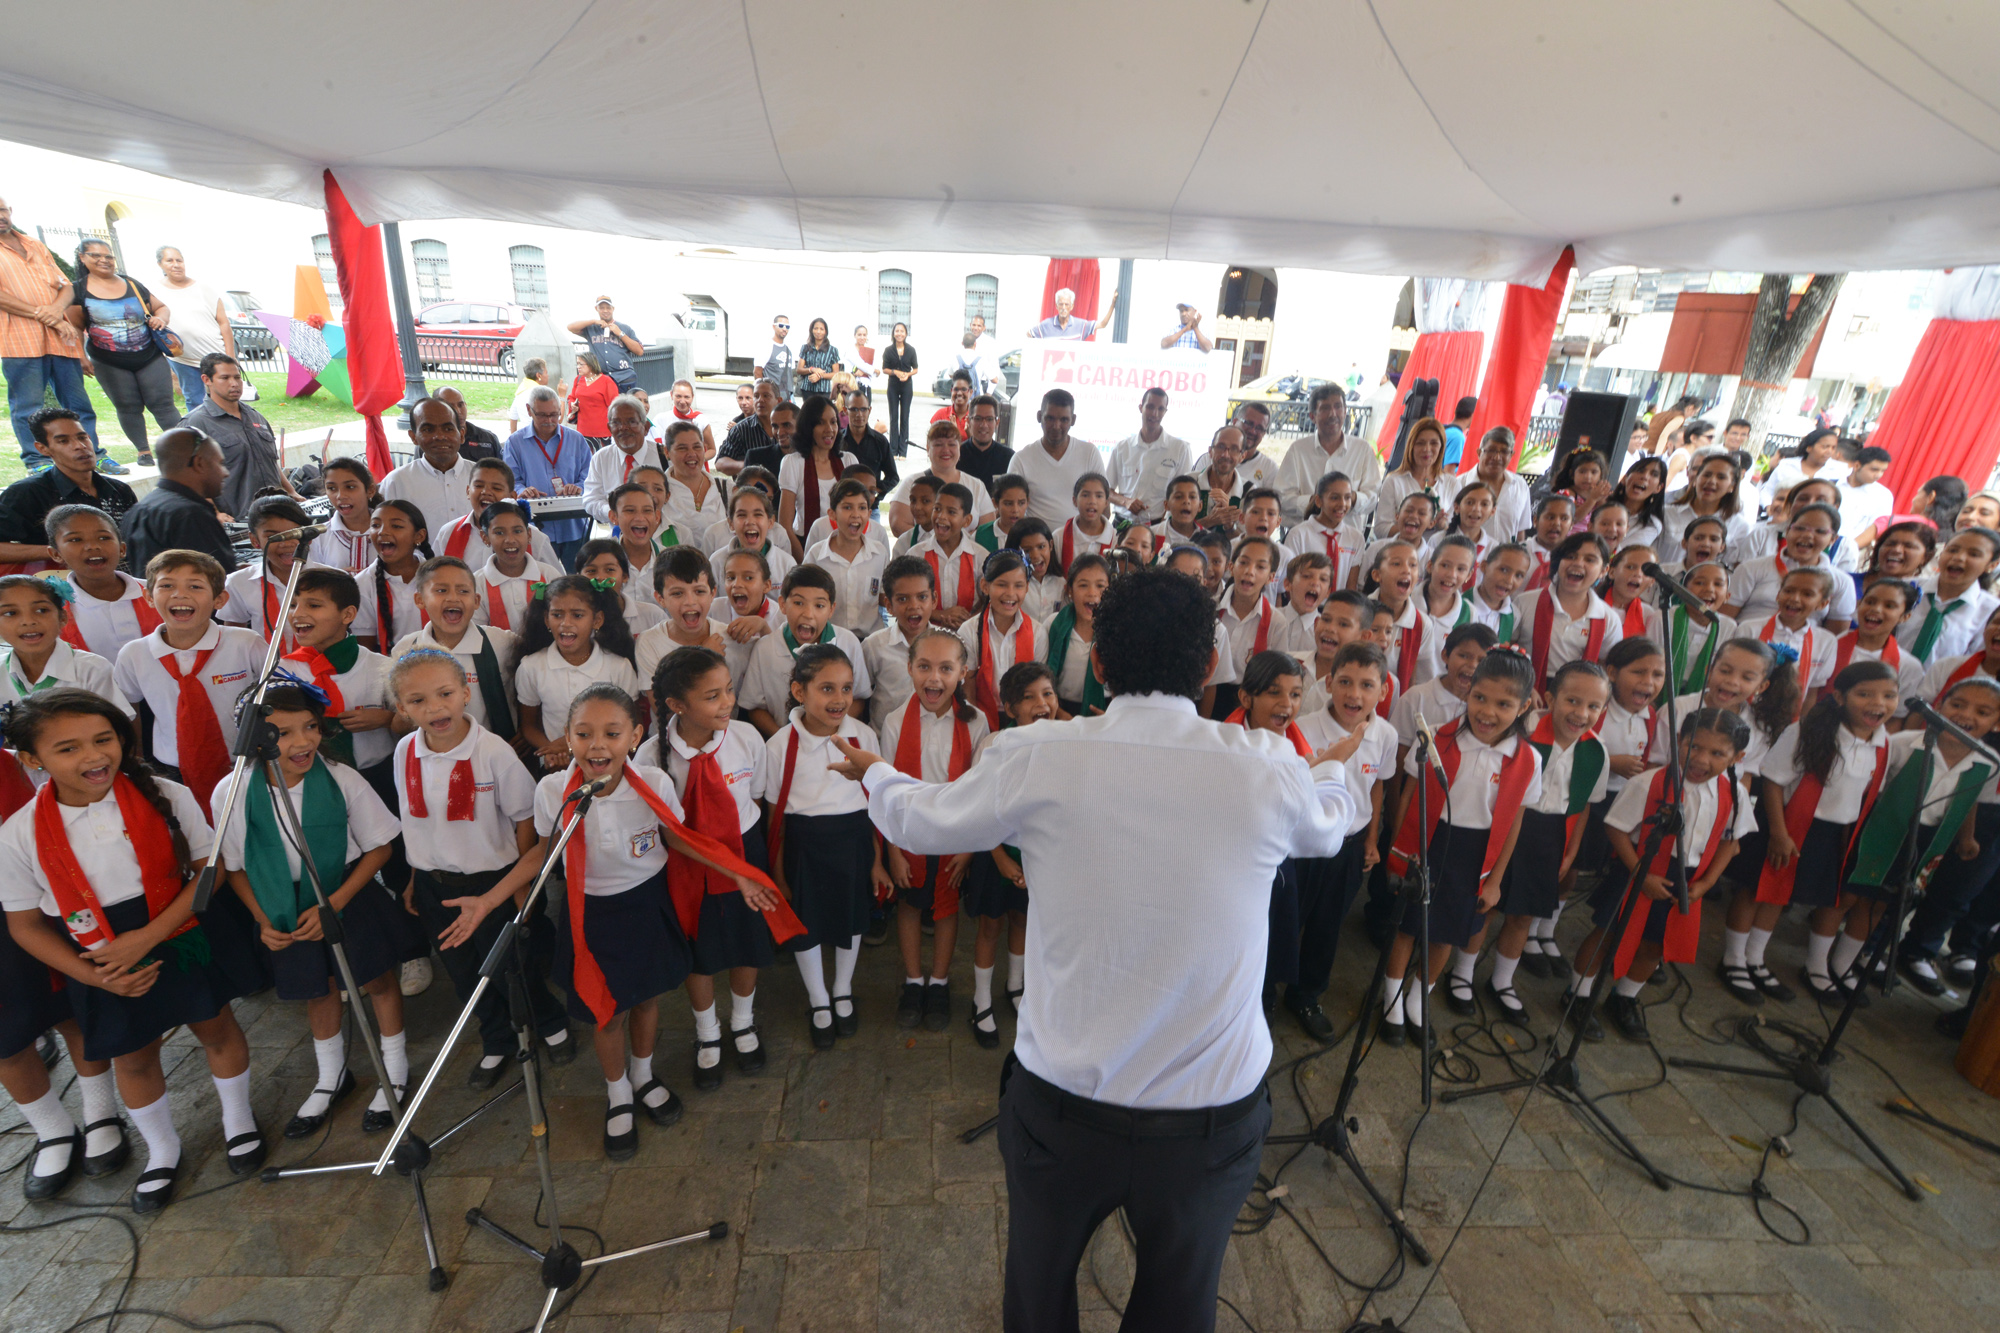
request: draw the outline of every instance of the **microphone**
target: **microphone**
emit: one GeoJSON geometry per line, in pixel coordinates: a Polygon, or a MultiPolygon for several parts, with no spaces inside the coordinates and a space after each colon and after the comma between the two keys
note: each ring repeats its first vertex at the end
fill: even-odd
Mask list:
{"type": "Polygon", "coordinates": [[[309,541],[326,532],[327,524],[310,524],[305,526],[275,533],[266,538],[266,544],[309,541]]]}
{"type": "Polygon", "coordinates": [[[1426,759],[1448,797],[1450,787],[1450,778],[1443,765],[1437,751],[1438,744],[1435,732],[1419,707],[1415,709],[1419,733],[1427,742],[1424,748],[1426,759]]]}
{"type": "Polygon", "coordinates": [[[1642,573],[1653,581],[1664,595],[1676,601],[1685,609],[1703,615],[1710,614],[1711,608],[1687,588],[1684,583],[1666,573],[1658,563],[1649,562],[1642,566],[1642,573]]]}
{"type": "Polygon", "coordinates": [[[565,798],[566,803],[575,801],[588,797],[595,797],[615,784],[621,774],[613,773],[601,778],[582,783],[565,798]]]}
{"type": "Polygon", "coordinates": [[[1918,696],[1913,696],[1903,701],[1910,714],[1923,718],[1929,730],[1949,735],[1975,753],[2000,766],[2000,756],[1983,741],[1974,737],[1962,728],[1945,717],[1930,703],[1918,696]]]}

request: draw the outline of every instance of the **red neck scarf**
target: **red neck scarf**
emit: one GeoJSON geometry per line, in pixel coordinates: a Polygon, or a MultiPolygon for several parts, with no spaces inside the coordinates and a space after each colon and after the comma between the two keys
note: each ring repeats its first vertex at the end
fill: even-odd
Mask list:
{"type": "MultiPolygon", "coordinates": [[[[475,778],[471,762],[468,756],[452,763],[447,786],[447,822],[471,822],[475,820],[475,778]]],[[[428,817],[420,753],[425,747],[424,738],[420,735],[412,739],[404,767],[404,813],[411,818],[423,819],[428,817]]]]}
{"type": "Polygon", "coordinates": [[[1531,591],[1544,588],[1550,583],[1550,568],[1549,553],[1538,544],[1529,546],[1533,567],[1522,591],[1531,591]]]}
{"type": "MultiPolygon", "coordinates": [[[[969,610],[974,606],[975,565],[971,552],[962,546],[957,558],[959,565],[954,605],[969,610]]],[[[940,558],[941,552],[934,549],[923,553],[923,557],[931,569],[934,579],[941,593],[942,581],[940,558]]]]}
{"type": "Polygon", "coordinates": [[[196,652],[193,666],[183,673],[177,662],[177,654],[171,650],[158,659],[163,669],[177,682],[179,692],[174,725],[181,775],[205,814],[210,814],[210,799],[215,787],[231,767],[230,753],[212,701],[202,683],[201,674],[216,650],[212,648],[196,652]]]}
{"type": "Polygon", "coordinates": [[[1984,659],[1984,651],[1973,653],[1948,675],[1943,688],[1939,692],[1940,697],[1953,686],[1980,673],[1984,659]]]}
{"type": "MultiPolygon", "coordinates": [[[[822,512],[820,481],[817,470],[819,463],[816,451],[809,451],[801,456],[802,468],[799,502],[802,514],[801,532],[809,534],[822,512]]],[[[828,456],[827,460],[834,473],[833,480],[838,481],[840,470],[840,456],[836,453],[828,456]]]]}
{"type": "MultiPolygon", "coordinates": [[[[1795,846],[1802,849],[1824,791],[1824,781],[1807,772],[1785,806],[1785,828],[1795,846]]],[[[1856,837],[1867,821],[1885,778],[1890,746],[1885,742],[1874,747],[1874,766],[1856,819],[1849,829],[1841,874],[1845,875],[1845,857],[1851,855],[1856,837]]],[[[1785,867],[1779,868],[1766,863],[1758,883],[1756,900],[1760,903],[1790,904],[1799,858],[1795,855],[1785,867]]]]}
{"type": "MultiPolygon", "coordinates": [[[[1492,873],[1523,803],[1527,784],[1538,760],[1531,744],[1517,738],[1515,752],[1504,760],[1499,773],[1495,804],[1481,867],[1481,884],[1492,873]]],[[[1422,779],[1428,786],[1428,822],[1421,830],[1418,825],[1418,802],[1413,798],[1390,852],[1390,870],[1405,875],[1414,864],[1419,846],[1427,847],[1443,814],[1447,794],[1433,768],[1425,764],[1422,779]]],[[[1437,730],[1438,755],[1448,778],[1455,782],[1461,759],[1459,747],[1463,718],[1454,720],[1437,730]]]]}
{"type": "Polygon", "coordinates": [[[1414,669],[1422,646],[1422,632],[1426,617],[1419,608],[1410,626],[1400,630],[1396,655],[1392,670],[1396,694],[1405,692],[1412,686],[1414,669]]]}
{"type": "MultiPolygon", "coordinates": [[[[95,891],[81,869],[71,845],[58,801],[55,782],[48,782],[35,798],[34,827],[39,857],[64,924],[74,940],[85,951],[116,938],[95,891]]],[[[165,818],[144,798],[130,779],[120,774],[114,781],[114,797],[140,867],[149,919],[155,919],[172,904],[185,888],[174,853],[171,831],[165,818]]],[[[198,923],[192,914],[174,935],[185,933],[198,923]]]]}
{"type": "Polygon", "coordinates": [[[1391,675],[1387,681],[1382,699],[1378,702],[1377,715],[1387,720],[1403,689],[1397,675],[1391,675]]]}
{"type": "Polygon", "coordinates": [[[487,596],[489,623],[501,629],[511,629],[511,624],[502,590],[502,584],[489,582],[487,596]]]}
{"type": "MultiPolygon", "coordinates": [[[[1836,660],[1833,673],[1837,675],[1849,665],[1858,646],[1859,630],[1851,629],[1836,638],[1836,660]]],[[[1900,667],[1902,653],[1895,635],[1890,633],[1878,659],[1893,670],[1900,667]]]]}
{"type": "MultiPolygon", "coordinates": [[[[1548,663],[1554,630],[1553,623],[1557,598],[1553,587],[1545,587],[1538,599],[1532,625],[1531,662],[1535,680],[1541,688],[1547,689],[1548,663]]],[[[1604,618],[1589,617],[1588,593],[1586,593],[1587,638],[1580,660],[1595,663],[1599,661],[1607,622],[1604,618]]]]}
{"type": "MultiPolygon", "coordinates": [[[[1062,569],[1067,570],[1075,559],[1076,529],[1076,518],[1066,520],[1062,532],[1061,547],[1062,569]]],[[[1115,535],[1107,525],[1105,540],[1099,541],[1084,533],[1084,540],[1091,547],[1084,554],[1100,553],[1109,547],[1111,537],[1115,535]]]]}
{"type": "MultiPolygon", "coordinates": [[[[1273,616],[1273,611],[1270,601],[1260,596],[1258,600],[1258,624],[1254,635],[1251,656],[1266,650],[1273,616]]],[[[1224,607],[1217,611],[1219,620],[1230,605],[1225,602],[1224,607]]]]}
{"type": "Polygon", "coordinates": [[[1622,625],[1622,638],[1640,638],[1646,635],[1646,614],[1647,607],[1642,597],[1635,596],[1625,608],[1622,625]]]}
{"type": "Polygon", "coordinates": [[[469,515],[455,520],[448,529],[443,554],[455,558],[463,559],[469,543],[474,524],[469,515]]]}
{"type": "MultiPolygon", "coordinates": [[[[1314,751],[1295,722],[1287,724],[1284,736],[1302,758],[1311,761],[1314,751]]],[[[1246,709],[1239,707],[1224,719],[1225,723],[1233,723],[1248,728],[1246,709]]]]}
{"type": "Polygon", "coordinates": [[[303,647],[285,655],[284,660],[301,663],[309,672],[314,685],[327,695],[327,715],[336,716],[349,711],[337,681],[338,671],[320,649],[303,647]]]}
{"type": "MultiPolygon", "coordinates": [[[[162,624],[162,618],[141,589],[133,597],[121,599],[132,603],[142,637],[150,634],[162,624]]],[[[95,652],[100,656],[114,660],[118,650],[107,644],[111,651],[105,652],[88,644],[73,614],[65,617],[59,637],[76,649],[95,652]]],[[[75,591],[77,596],[84,596],[80,589],[75,591]]]]}
{"type": "MultiPolygon", "coordinates": [[[[1694,962],[1700,937],[1701,899],[1692,899],[1688,913],[1681,913],[1677,904],[1669,904],[1662,949],[1663,961],[1679,963],[1694,962]]],[[[1719,848],[1730,836],[1736,797],[1733,770],[1715,779],[1717,803],[1715,818],[1699,862],[1689,876],[1692,881],[1708,874],[1719,848]]],[[[1644,938],[1649,912],[1643,900],[1630,914],[1615,956],[1615,972],[1620,975],[1628,968],[1644,938]]],[[[1678,839],[1666,836],[1646,874],[1669,876],[1678,839]]],[[[1662,768],[1652,773],[1644,818],[1648,820],[1655,818],[1662,801],[1666,769],[1662,768]]],[[[1626,892],[1638,893],[1636,883],[1626,892]]]]}
{"type": "Polygon", "coordinates": [[[36,797],[36,790],[13,750],[0,751],[0,820],[10,817],[36,797]]]}
{"type": "MultiPolygon", "coordinates": [[[[993,643],[999,633],[993,624],[990,608],[981,619],[979,628],[980,662],[975,681],[974,702],[984,715],[990,731],[998,731],[1000,724],[998,686],[1001,673],[998,668],[993,643]]],[[[1024,613],[1017,611],[1017,626],[1012,636],[1013,644],[1012,664],[1016,665],[1034,660],[1034,625],[1024,613]]]]}
{"type": "MultiPolygon", "coordinates": [[[[1798,673],[1802,687],[1809,678],[1813,664],[1815,643],[1813,630],[1809,625],[1804,631],[1799,652],[1798,673]]],[[[1777,615],[1773,614],[1764,624],[1756,637],[1765,644],[1773,644],[1775,630],[1781,625],[1777,615]]]]}
{"type": "MultiPolygon", "coordinates": [[[[616,1014],[616,1004],[600,966],[589,950],[584,922],[587,900],[585,889],[588,857],[587,828],[571,838],[565,849],[564,868],[574,957],[572,986],[603,1029],[616,1014]]],[[[728,873],[739,875],[776,890],[771,880],[715,838],[691,829],[675,816],[670,806],[626,763],[621,778],[648,807],[672,839],[678,839],[694,851],[724,867],[728,873]]],[[[692,922],[686,904],[676,897],[675,910],[684,934],[692,937],[699,920],[700,898],[692,900],[692,922]]],[[[581,769],[572,763],[565,787],[565,798],[574,793],[582,783],[581,769]]],[[[779,909],[795,928],[775,937],[781,942],[805,930],[787,908],[779,909]]],[[[669,843],[669,879],[675,856],[669,843]]],[[[737,891],[731,881],[723,891],[737,891]]]]}
{"type": "MultiPolygon", "coordinates": [[[[914,694],[904,709],[894,760],[896,770],[922,781],[926,781],[922,763],[922,725],[924,713],[920,700],[914,694]]],[[[953,730],[945,782],[955,781],[966,771],[971,761],[971,743],[968,725],[953,711],[950,715],[953,730]]],[[[941,882],[934,888],[933,909],[934,919],[947,919],[957,914],[957,885],[947,886],[941,882]]],[[[921,884],[928,872],[928,858],[905,851],[912,881],[921,884]]]]}
{"type": "Polygon", "coordinates": [[[1325,552],[1332,564],[1332,576],[1331,587],[1337,592],[1341,587],[1341,567],[1340,548],[1337,530],[1329,527],[1315,519],[1322,530],[1325,552]]]}
{"type": "MultiPolygon", "coordinates": [[[[270,578],[260,578],[263,626],[262,637],[268,643],[277,629],[276,622],[282,598],[274,591],[270,578]]],[[[298,647],[296,637],[288,626],[284,628],[282,649],[287,652],[298,647]]]]}

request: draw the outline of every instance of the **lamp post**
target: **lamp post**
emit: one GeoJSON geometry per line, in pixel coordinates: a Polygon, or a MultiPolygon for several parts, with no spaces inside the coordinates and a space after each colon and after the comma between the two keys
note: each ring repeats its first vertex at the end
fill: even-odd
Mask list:
{"type": "Polygon", "coordinates": [[[416,402],[428,394],[418,354],[413,314],[410,306],[407,277],[398,222],[388,221],[382,224],[384,245],[389,259],[387,266],[397,337],[406,383],[405,394],[398,404],[400,410],[399,427],[406,431],[411,429],[410,410],[416,402]]]}
{"type": "Polygon", "coordinates": [[[1112,342],[1122,344],[1128,342],[1129,314],[1132,303],[1131,296],[1134,273],[1134,260],[1122,258],[1119,265],[1119,274],[1117,290],[1121,298],[1113,317],[1112,342]]]}

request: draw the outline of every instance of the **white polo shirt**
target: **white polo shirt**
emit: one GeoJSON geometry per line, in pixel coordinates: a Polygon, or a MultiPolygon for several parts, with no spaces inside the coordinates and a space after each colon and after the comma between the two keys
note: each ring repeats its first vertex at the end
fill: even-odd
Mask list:
{"type": "Polygon", "coordinates": [[[861,548],[852,560],[834,551],[829,540],[824,540],[808,549],[805,562],[825,570],[836,584],[834,623],[864,638],[881,626],[883,617],[880,601],[882,574],[890,558],[887,541],[876,538],[871,531],[863,537],[861,548]]]}
{"type": "MultiPolygon", "coordinates": [[[[1684,828],[1681,844],[1685,864],[1692,869],[1702,862],[1719,810],[1720,775],[1701,783],[1685,783],[1684,828]]],[[[1605,825],[1633,836],[1636,842],[1644,842],[1637,834],[1643,823],[1654,770],[1648,770],[1629,780],[1606,812],[1605,825]]],[[[1730,828],[1724,834],[1724,839],[1740,841],[1756,829],[1756,807],[1741,780],[1734,794],[1730,828]]]]}
{"type": "MultiPolygon", "coordinates": [[[[588,896],[610,896],[638,887],[665,869],[667,848],[659,817],[625,779],[614,790],[594,798],[573,841],[582,841],[586,850],[583,892],[588,896]]],[[[577,766],[573,763],[563,771],[543,777],[537,785],[534,802],[535,829],[540,836],[553,839],[560,818],[567,820],[563,795],[577,766]]],[[[678,819],[682,812],[678,795],[663,769],[634,761],[629,770],[648,784],[678,819]]],[[[567,885],[572,893],[579,886],[567,885]]]]}
{"type": "MultiPolygon", "coordinates": [[[[416,600],[417,586],[414,570],[407,580],[392,574],[386,575],[387,607],[391,641],[421,626],[426,618],[416,600]]],[[[381,596],[376,577],[378,562],[372,562],[355,576],[360,592],[360,603],[350,631],[358,637],[380,639],[385,601],[381,596]]]]}
{"type": "MultiPolygon", "coordinates": [[[[783,622],[768,635],[759,638],[751,654],[743,686],[739,693],[739,706],[747,711],[763,707],[775,718],[785,716],[792,706],[790,686],[795,655],[785,642],[783,622]]],[[[854,672],[853,699],[864,700],[871,696],[871,683],[860,641],[850,630],[834,625],[829,643],[846,654],[854,672]]]]}
{"type": "MultiPolygon", "coordinates": [[[[869,808],[862,786],[833,772],[830,766],[846,759],[829,737],[816,737],[800,722],[801,709],[791,709],[787,720],[765,743],[766,798],[775,806],[782,785],[792,738],[797,736],[797,750],[783,813],[812,816],[848,814],[869,808]]],[[[882,753],[874,730],[850,715],[844,718],[837,733],[868,753],[882,753]]]]}
{"type": "Polygon", "coordinates": [[[515,668],[516,701],[523,707],[540,707],[543,734],[553,739],[566,729],[570,706],[576,695],[595,683],[614,684],[636,699],[642,689],[634,663],[593,643],[589,657],[580,665],[569,664],[554,645],[523,658],[515,668]]]}
{"type": "Polygon", "coordinates": [[[525,631],[533,584],[550,582],[561,576],[560,566],[545,566],[531,559],[519,576],[509,577],[490,564],[480,569],[474,576],[476,604],[473,619],[476,625],[495,625],[490,596],[497,590],[507,622],[502,628],[518,636],[525,631]]]}
{"type": "Polygon", "coordinates": [[[666,726],[665,767],[677,792],[684,796],[691,763],[696,754],[712,755],[737,806],[739,832],[747,834],[761,818],[759,800],[774,798],[775,792],[766,781],[766,742],[751,723],[732,720],[725,730],[715,733],[699,751],[688,746],[681,736],[678,717],[666,726]]]}
{"type": "Polygon", "coordinates": [[[4,663],[4,675],[8,688],[0,693],[0,701],[25,698],[41,689],[70,686],[84,689],[114,703],[129,716],[136,716],[136,711],[114,682],[113,664],[97,654],[72,648],[68,643],[57,640],[39,681],[29,681],[20,661],[11,649],[0,647],[0,663],[4,663]]]}
{"type": "Polygon", "coordinates": [[[474,721],[466,737],[449,752],[431,752],[421,732],[402,736],[393,755],[398,794],[405,792],[405,772],[413,747],[416,754],[427,814],[414,817],[405,798],[402,819],[407,860],[416,868],[471,874],[504,870],[519,861],[515,825],[533,815],[536,785],[510,744],[474,721]],[[469,761],[474,783],[474,820],[448,820],[449,775],[459,760],[469,761]]]}
{"type": "MultiPolygon", "coordinates": [[[[1348,791],[1354,802],[1355,810],[1348,829],[1349,836],[1365,830],[1373,819],[1372,790],[1380,783],[1394,774],[1399,741],[1394,726],[1372,712],[1367,718],[1361,743],[1343,764],[1348,791]]],[[[1323,708],[1300,716],[1297,724],[1301,733],[1316,753],[1345,740],[1351,733],[1339,724],[1330,711],[1323,708]]]]}
{"type": "Polygon", "coordinates": [[[101,601],[83,590],[71,578],[69,585],[73,598],[68,608],[69,617],[75,624],[88,650],[114,663],[124,645],[144,636],[137,609],[139,601],[149,601],[143,581],[121,571],[117,574],[124,588],[120,597],[112,601],[101,601]]]}
{"type": "MultiPolygon", "coordinates": [[[[137,855],[114,794],[108,791],[103,798],[87,806],[58,805],[76,862],[101,904],[107,906],[144,896],[144,887],[137,855]]],[[[36,843],[34,803],[29,803],[0,826],[0,906],[9,911],[39,910],[48,916],[61,916],[36,843]]],[[[185,785],[158,778],[155,783],[168,800],[187,840],[191,860],[201,862],[214,850],[214,838],[199,805],[185,785]]]]}
{"type": "MultiPolygon", "coordinates": [[[[920,731],[919,746],[922,780],[935,783],[950,781],[950,761],[955,733],[954,718],[949,707],[944,715],[933,714],[918,705],[920,731]]],[[[893,763],[909,711],[907,700],[904,707],[884,715],[877,724],[883,756],[893,763]]],[[[984,717],[975,710],[975,715],[965,723],[971,748],[975,751],[985,740],[989,732],[984,717]]]]}
{"type": "Polygon", "coordinates": [[[469,514],[471,505],[467,492],[476,464],[461,457],[449,472],[439,472],[419,453],[412,461],[392,471],[380,482],[380,492],[385,500],[410,500],[424,515],[429,533],[440,533],[450,520],[469,514]]]}
{"type": "MultiPolygon", "coordinates": [[[[910,642],[904,635],[899,622],[893,621],[870,635],[863,641],[863,656],[871,681],[870,714],[878,720],[906,704],[915,690],[909,673],[908,657],[910,642]]],[[[1042,639],[1046,646],[1046,630],[1042,639]]]]}
{"type": "MultiPolygon", "coordinates": [[[[357,770],[342,763],[326,763],[326,770],[336,783],[348,810],[344,858],[350,866],[369,851],[387,845],[401,834],[401,823],[357,770]]],[[[247,808],[239,803],[221,834],[218,857],[223,866],[233,869],[245,869],[244,844],[247,808]]],[[[279,838],[294,883],[304,871],[296,845],[288,835],[279,838]]],[[[211,809],[221,810],[234,778],[233,772],[217,783],[211,802],[211,809]]],[[[290,788],[293,802],[304,802],[303,782],[290,788]]],[[[323,886],[330,897],[339,887],[338,882],[323,886]]],[[[259,774],[253,780],[261,785],[264,779],[259,774]]]]}
{"type": "MultiPolygon", "coordinates": [[[[420,649],[434,649],[450,653],[466,671],[468,697],[467,714],[482,725],[491,727],[494,721],[488,717],[478,675],[477,654],[483,638],[491,644],[502,675],[503,688],[510,699],[514,696],[512,678],[519,637],[511,631],[480,624],[476,623],[463,635],[455,648],[446,649],[435,637],[432,626],[427,625],[399,640],[388,655],[391,666],[405,654],[420,649]]],[[[511,731],[512,719],[502,719],[511,731]]]]}
{"type": "Polygon", "coordinates": [[[193,671],[198,654],[212,652],[201,669],[200,680],[213,706],[224,744],[233,747],[237,733],[235,710],[239,697],[261,670],[267,644],[250,630],[213,624],[192,649],[177,652],[167,644],[160,629],[123,647],[112,672],[116,687],[131,703],[146,702],[154,712],[153,753],[161,763],[178,767],[181,761],[176,725],[180,686],[160,661],[171,652],[181,672],[193,671]]]}

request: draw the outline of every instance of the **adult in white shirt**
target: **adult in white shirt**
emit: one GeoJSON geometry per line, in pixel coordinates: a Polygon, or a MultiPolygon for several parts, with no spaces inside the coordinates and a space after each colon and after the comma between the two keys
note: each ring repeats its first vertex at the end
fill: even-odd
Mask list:
{"type": "Polygon", "coordinates": [[[460,457],[461,436],[457,418],[450,405],[434,397],[425,397],[411,407],[409,435],[418,452],[411,462],[391,471],[379,485],[383,499],[411,501],[423,512],[429,533],[441,534],[448,523],[471,512],[468,490],[475,464],[460,457]]]}
{"type": "Polygon", "coordinates": [[[1309,404],[1314,433],[1293,438],[1277,471],[1274,488],[1280,493],[1282,517],[1288,525],[1302,520],[1321,476],[1336,471],[1346,474],[1355,485],[1357,497],[1354,518],[1366,524],[1385,473],[1380,456],[1367,441],[1345,436],[1345,394],[1339,385],[1325,384],[1313,391],[1309,404]]]}
{"type": "Polygon", "coordinates": [[[1807,433],[1800,441],[1798,454],[1781,457],[1760,487],[1760,498],[1767,505],[1803,480],[1822,478],[1836,482],[1844,469],[1838,461],[1839,433],[1829,428],[1819,428],[1807,433]]]}
{"type": "Polygon", "coordinates": [[[712,416],[695,410],[694,386],[688,380],[677,380],[672,387],[670,396],[671,416],[647,429],[646,441],[664,456],[667,444],[667,433],[676,423],[685,422],[693,425],[701,434],[704,460],[712,458],[716,451],[712,416]]]}
{"type": "Polygon", "coordinates": [[[1531,526],[1533,502],[1529,485],[1523,477],[1509,469],[1515,460],[1516,444],[1513,432],[1505,426],[1495,426],[1486,432],[1480,443],[1475,477],[1493,490],[1494,509],[1485,526],[1485,532],[1504,541],[1512,541],[1531,526]]]}
{"type": "Polygon", "coordinates": [[[181,340],[182,354],[169,360],[190,411],[204,402],[205,392],[199,367],[203,356],[219,352],[233,359],[237,357],[232,328],[221,298],[213,287],[188,277],[183,253],[176,247],[163,246],[156,251],[156,261],[163,276],[163,288],[173,295],[166,301],[172,314],[168,330],[181,340]]]}
{"type": "Polygon", "coordinates": [[[666,470],[660,452],[646,437],[647,413],[639,398],[630,394],[619,394],[607,408],[607,419],[614,447],[599,449],[592,455],[583,488],[583,507],[597,523],[612,523],[608,498],[613,490],[631,480],[632,472],[643,465],[666,470]]]}
{"type": "Polygon", "coordinates": [[[1169,402],[1166,390],[1155,386],[1144,391],[1138,408],[1143,422],[1139,431],[1118,443],[1111,451],[1108,475],[1114,504],[1136,521],[1151,523],[1162,517],[1167,484],[1176,476],[1186,474],[1191,466],[1192,450],[1188,443],[1164,432],[1163,425],[1169,402]]]}
{"type": "Polygon", "coordinates": [[[1099,1219],[1122,1205],[1141,1239],[1140,1278],[1126,1310],[1130,1327],[1188,1327],[1187,1312],[1212,1310],[1225,1249],[1271,1118],[1264,1087],[1272,1043],[1260,1003],[1272,879],[1284,858],[1334,856],[1356,813],[1339,760],[1309,766],[1280,736],[1199,719],[1195,705],[1214,660],[1213,603],[1187,577],[1152,568],[1118,578],[1100,604],[1091,659],[1111,698],[1104,715],[1003,732],[964,776],[950,784],[922,784],[847,743],[841,771],[862,781],[875,825],[894,845],[929,855],[988,845],[1017,845],[1036,897],[1026,939],[1026,981],[1015,1048],[1019,1063],[1002,1098],[998,1139],[1008,1181],[1010,1226],[1005,1301],[1011,1326],[1057,1328],[1075,1304],[1076,1269],[1099,1219]],[[1129,798],[1132,773],[1147,774],[1145,800],[1129,798]],[[1228,828],[1227,838],[1188,838],[1189,828],[1228,828]],[[1156,1244],[1171,1249],[1171,1264],[1150,1254],[1156,1244]]]}
{"type": "Polygon", "coordinates": [[[1891,456],[1888,450],[1870,446],[1860,450],[1849,476],[1836,485],[1840,496],[1841,536],[1851,541],[1872,545],[1874,522],[1892,516],[1895,510],[1894,493],[1879,480],[1889,465],[1891,456]]]}
{"type": "Polygon", "coordinates": [[[1037,418],[1042,430],[1040,439],[1016,452],[1011,462],[1012,471],[1028,480],[1030,488],[1028,516],[1042,519],[1054,531],[1076,515],[1071,493],[1077,478],[1089,472],[1105,473],[1104,457],[1095,445],[1070,435],[1076,419],[1074,397],[1064,389],[1051,389],[1044,394],[1037,418]]]}

